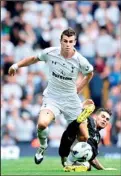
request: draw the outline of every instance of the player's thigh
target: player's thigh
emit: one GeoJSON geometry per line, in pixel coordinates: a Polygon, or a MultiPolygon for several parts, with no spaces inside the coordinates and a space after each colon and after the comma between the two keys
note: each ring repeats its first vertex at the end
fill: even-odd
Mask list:
{"type": "Polygon", "coordinates": [[[80,108],[75,109],[77,108],[73,109],[74,108],[67,108],[65,112],[63,112],[65,119],[67,120],[67,124],[69,124],[75,120],[76,120],[78,116],[79,116],[82,111],[82,109],[80,108]]]}
{"type": "Polygon", "coordinates": [[[50,99],[46,100],[48,99],[44,99],[43,104],[40,111],[38,122],[38,127],[42,128],[43,127],[47,127],[51,122],[53,120],[60,114],[60,110],[59,109],[55,103],[52,103],[54,102],[50,99]]]}
{"type": "Polygon", "coordinates": [[[66,102],[64,106],[64,111],[63,112],[64,116],[68,123],[69,125],[73,120],[77,119],[77,118],[80,114],[82,112],[81,103],[80,105],[80,100],[76,99],[74,100],[76,101],[72,100],[71,102],[67,101],[66,102]]]}
{"type": "Polygon", "coordinates": [[[89,134],[87,124],[87,120],[85,121],[81,123],[80,122],[79,129],[78,140],[81,141],[87,141],[89,137],[89,134]]]}
{"type": "Polygon", "coordinates": [[[55,117],[53,112],[51,110],[47,109],[42,109],[40,112],[38,120],[38,126],[41,127],[46,127],[53,121],[55,117]]]}

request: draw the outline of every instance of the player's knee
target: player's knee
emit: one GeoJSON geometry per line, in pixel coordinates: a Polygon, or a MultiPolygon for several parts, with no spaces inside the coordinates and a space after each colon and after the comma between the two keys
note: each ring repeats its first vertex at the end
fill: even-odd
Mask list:
{"type": "Polygon", "coordinates": [[[38,122],[38,128],[40,129],[44,129],[48,127],[48,122],[46,121],[42,121],[38,122]]]}
{"type": "Polygon", "coordinates": [[[84,142],[87,142],[88,138],[88,136],[84,136],[84,142]]]}
{"type": "Polygon", "coordinates": [[[59,148],[58,152],[61,158],[62,157],[67,157],[69,155],[70,149],[71,148],[65,147],[67,148],[63,148],[62,144],[59,148]]]}
{"type": "Polygon", "coordinates": [[[79,141],[81,141],[86,142],[88,140],[89,136],[84,135],[86,136],[81,136],[79,137],[79,141]]]}

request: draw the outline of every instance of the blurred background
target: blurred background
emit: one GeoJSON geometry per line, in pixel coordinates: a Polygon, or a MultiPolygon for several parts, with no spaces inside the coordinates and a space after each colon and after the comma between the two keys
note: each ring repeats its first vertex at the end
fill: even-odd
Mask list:
{"type": "MultiPolygon", "coordinates": [[[[12,77],[8,76],[8,68],[14,63],[19,61],[25,57],[35,55],[45,48],[52,46],[59,46],[59,38],[62,31],[70,26],[77,32],[77,42],[76,47],[77,51],[87,58],[90,63],[95,67],[95,74],[89,85],[84,90],[80,96],[82,101],[88,98],[92,98],[98,108],[102,106],[111,110],[113,114],[109,125],[101,132],[102,140],[100,147],[102,147],[102,151],[110,146],[112,153],[115,148],[115,157],[118,150],[121,146],[121,17],[121,1],[112,1],[108,2],[104,1],[65,1],[61,2],[41,1],[1,1],[1,144],[2,158],[17,157],[24,155],[31,155],[39,145],[36,132],[36,127],[38,116],[42,102],[42,91],[47,87],[48,73],[48,69],[44,62],[39,63],[31,66],[19,69],[16,76],[12,77]],[[12,156],[10,153],[12,149],[10,146],[15,146],[12,156]]],[[[67,125],[64,117],[58,117],[57,121],[50,125],[49,134],[49,146],[50,154],[52,154],[52,148],[58,148],[61,136],[67,125]]]]}

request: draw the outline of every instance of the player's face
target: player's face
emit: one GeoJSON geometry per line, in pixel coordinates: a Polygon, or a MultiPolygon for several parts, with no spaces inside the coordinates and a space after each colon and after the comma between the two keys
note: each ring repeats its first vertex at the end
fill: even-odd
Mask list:
{"type": "Polygon", "coordinates": [[[96,122],[97,120],[97,125],[98,127],[103,129],[104,128],[106,127],[109,122],[110,118],[110,116],[107,112],[103,111],[101,112],[97,115],[96,122]]]}
{"type": "Polygon", "coordinates": [[[76,41],[75,36],[71,36],[69,37],[65,35],[64,34],[61,40],[61,48],[63,51],[64,52],[69,52],[73,51],[74,46],[76,43],[76,41]]]}

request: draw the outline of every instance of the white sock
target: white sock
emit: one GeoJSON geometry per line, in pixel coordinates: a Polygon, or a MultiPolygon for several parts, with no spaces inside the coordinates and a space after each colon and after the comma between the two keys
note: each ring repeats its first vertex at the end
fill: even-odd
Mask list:
{"type": "Polygon", "coordinates": [[[73,165],[73,164],[75,160],[75,159],[71,152],[70,152],[67,158],[66,164],[69,165],[73,165]]]}
{"type": "Polygon", "coordinates": [[[37,129],[37,134],[40,142],[40,146],[45,149],[47,148],[48,144],[47,144],[48,130],[48,126],[47,128],[43,130],[44,129],[37,129]]]}

